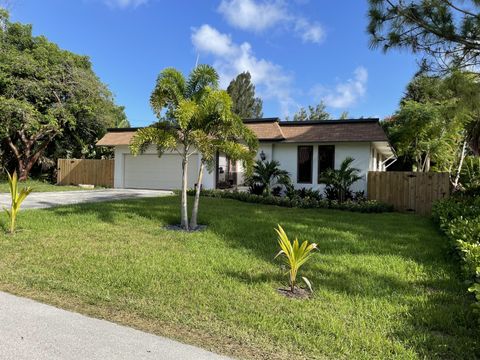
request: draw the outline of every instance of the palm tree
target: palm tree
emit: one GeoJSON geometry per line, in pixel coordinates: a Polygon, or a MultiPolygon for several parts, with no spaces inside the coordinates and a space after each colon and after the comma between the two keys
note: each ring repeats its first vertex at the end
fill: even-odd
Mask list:
{"type": "Polygon", "coordinates": [[[187,79],[177,70],[173,68],[167,68],[160,73],[150,99],[151,106],[159,121],[151,126],[137,131],[131,142],[130,147],[132,154],[137,155],[144,152],[151,145],[156,146],[159,157],[167,151],[177,152],[182,158],[181,214],[181,227],[188,231],[189,227],[187,207],[187,173],[189,157],[195,152],[195,138],[193,134],[195,125],[190,114],[194,105],[202,101],[207,89],[216,89],[218,85],[218,75],[214,69],[207,65],[200,65],[193,70],[187,79]]]}
{"type": "Polygon", "coordinates": [[[270,161],[263,161],[257,160],[254,166],[254,171],[251,180],[254,183],[259,185],[263,187],[263,195],[269,195],[271,191],[274,186],[279,185],[287,186],[291,184],[291,181],[289,172],[280,168],[280,163],[274,160],[270,161]]]}
{"type": "Polygon", "coordinates": [[[350,192],[350,188],[352,184],[361,179],[359,175],[360,170],[351,166],[354,161],[353,157],[347,157],[342,162],[339,169],[328,169],[324,171],[321,175],[319,179],[319,183],[325,184],[329,187],[332,188],[336,195],[337,200],[341,202],[345,201],[348,193],[350,192]]]}
{"type": "Polygon", "coordinates": [[[231,161],[242,161],[247,174],[251,172],[256,151],[258,147],[258,141],[253,131],[246,127],[240,117],[233,113],[233,104],[232,100],[227,92],[222,90],[208,90],[201,102],[191,108],[190,114],[191,118],[191,122],[195,125],[195,129],[192,134],[196,149],[200,152],[202,159],[199,170],[192,214],[190,221],[190,228],[195,229],[197,225],[198,208],[203,174],[205,165],[211,170],[215,164],[215,155],[219,152],[226,154],[231,161]]]}
{"type": "Polygon", "coordinates": [[[177,70],[170,68],[166,69],[160,73],[150,101],[153,109],[160,121],[147,128],[138,130],[132,140],[130,147],[131,151],[134,155],[142,153],[151,145],[156,146],[159,157],[167,151],[177,152],[182,158],[181,227],[186,230],[197,228],[197,219],[200,191],[202,182],[204,167],[213,167],[217,150],[227,154],[230,158],[243,161],[247,169],[251,168],[256,150],[257,140],[255,136],[231,110],[232,102],[226,91],[218,90],[218,75],[212,67],[207,65],[200,65],[192,71],[187,80],[177,70]],[[187,173],[189,157],[195,153],[200,153],[201,159],[197,182],[197,189],[190,224],[188,220],[187,205],[187,173]]]}

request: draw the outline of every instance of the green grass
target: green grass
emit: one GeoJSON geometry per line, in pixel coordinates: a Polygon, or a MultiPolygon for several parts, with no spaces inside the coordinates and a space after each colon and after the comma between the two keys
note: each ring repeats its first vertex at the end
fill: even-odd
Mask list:
{"type": "Polygon", "coordinates": [[[479,353],[480,332],[469,306],[471,302],[456,271],[458,266],[446,251],[446,241],[427,218],[393,213],[363,214],[326,210],[293,209],[244,203],[233,200],[201,198],[199,222],[209,224],[206,232],[188,234],[164,230],[163,225],[178,222],[179,197],[168,197],[80,205],[44,210],[29,210],[21,213],[19,219],[20,231],[14,236],[0,234],[0,289],[194,344],[222,353],[242,358],[273,359],[309,358],[382,359],[390,358],[411,359],[469,359],[479,353]],[[286,277],[274,255],[278,252],[274,228],[280,222],[290,236],[319,243],[319,251],[301,273],[312,281],[315,292],[311,300],[295,300],[284,298],[275,291],[286,284],[286,277]]]}
{"type": "MultiPolygon", "coordinates": [[[[27,186],[32,187],[34,192],[45,192],[62,191],[85,190],[77,186],[61,186],[38,180],[30,179],[20,183],[20,187],[27,186]]],[[[7,180],[0,180],[0,193],[9,192],[9,186],[7,180]]]]}

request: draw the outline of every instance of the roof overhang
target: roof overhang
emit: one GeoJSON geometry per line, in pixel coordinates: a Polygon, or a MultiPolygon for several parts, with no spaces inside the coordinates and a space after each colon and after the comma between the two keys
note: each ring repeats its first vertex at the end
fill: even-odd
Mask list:
{"type": "Polygon", "coordinates": [[[373,142],[373,144],[378,151],[382,154],[388,158],[393,157],[393,158],[397,158],[397,156],[394,150],[388,141],[377,141],[373,142]]]}

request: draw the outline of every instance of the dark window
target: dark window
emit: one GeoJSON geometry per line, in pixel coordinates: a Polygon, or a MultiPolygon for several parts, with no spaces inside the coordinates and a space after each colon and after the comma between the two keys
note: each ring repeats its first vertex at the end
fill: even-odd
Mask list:
{"type": "Polygon", "coordinates": [[[335,153],[335,146],[333,145],[322,145],[318,147],[318,173],[319,177],[317,178],[320,178],[320,176],[325,170],[330,169],[334,169],[335,153]]]}
{"type": "Polygon", "coordinates": [[[298,155],[297,160],[298,164],[297,181],[299,183],[312,183],[313,157],[313,146],[298,146],[298,155]]]}

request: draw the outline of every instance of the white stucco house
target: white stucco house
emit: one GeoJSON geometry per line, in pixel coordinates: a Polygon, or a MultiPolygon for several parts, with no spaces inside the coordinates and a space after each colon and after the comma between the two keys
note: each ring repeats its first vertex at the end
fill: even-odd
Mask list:
{"type": "MultiPolygon", "coordinates": [[[[280,163],[281,167],[289,172],[295,188],[310,188],[322,190],[324,185],[318,183],[319,174],[328,167],[338,168],[343,160],[349,156],[355,159],[353,166],[360,169],[362,179],[353,185],[353,191],[367,191],[367,171],[384,171],[389,164],[395,160],[395,155],[381,126],[378,119],[360,119],[294,122],[281,121],[277,118],[245,119],[245,124],[254,131],[259,141],[258,159],[269,161],[276,160],[280,163]]],[[[115,157],[114,188],[177,189],[181,186],[181,157],[175,153],[167,153],[159,158],[153,146],[142,155],[132,156],[128,146],[137,128],[124,128],[122,129],[110,129],[106,135],[98,141],[97,146],[114,146],[115,157]]],[[[222,154],[217,154],[216,166],[212,172],[204,173],[203,188],[210,189],[221,187],[242,185],[244,178],[241,164],[232,162],[222,154]]],[[[192,189],[195,185],[201,156],[195,154],[191,156],[188,171],[188,186],[192,189]]]]}

